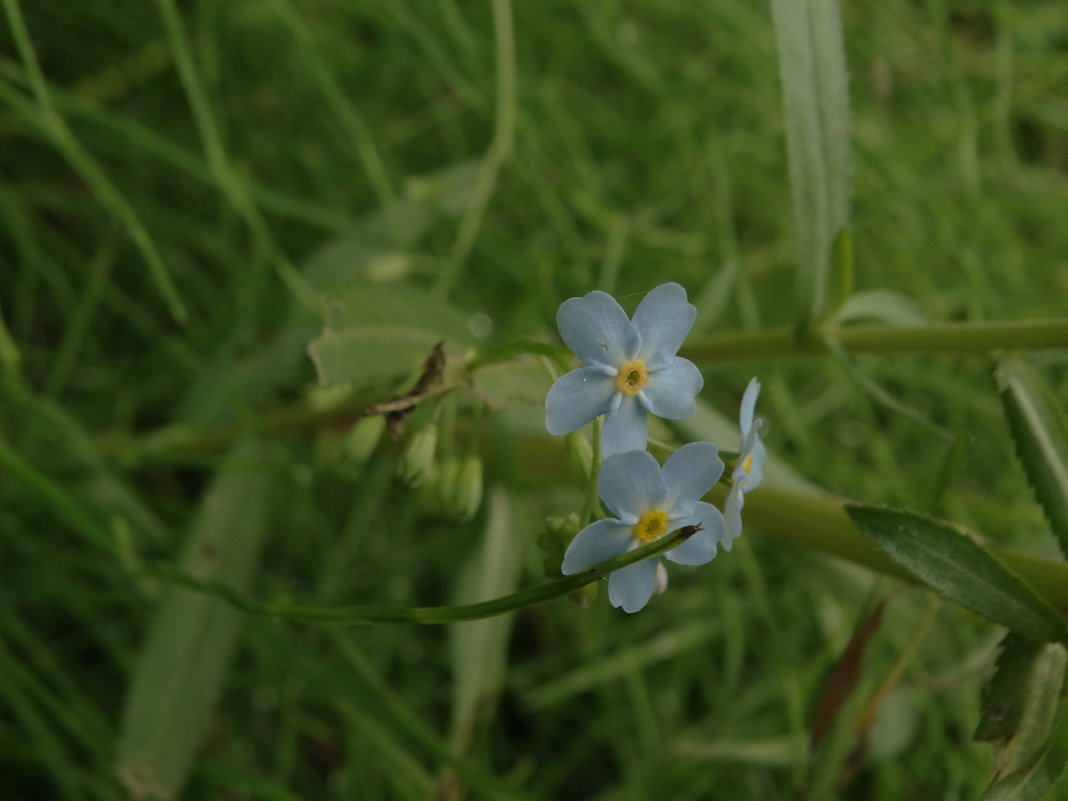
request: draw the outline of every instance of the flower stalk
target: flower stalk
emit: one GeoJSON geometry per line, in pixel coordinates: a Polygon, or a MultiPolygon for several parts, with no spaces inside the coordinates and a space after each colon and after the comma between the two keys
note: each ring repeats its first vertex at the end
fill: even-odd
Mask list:
{"type": "Polygon", "coordinates": [[[366,605],[327,607],[306,606],[284,602],[261,603],[248,598],[228,585],[218,582],[200,580],[166,563],[145,569],[145,573],[162,577],[195,590],[216,596],[248,614],[335,626],[350,626],[380,623],[442,624],[488,618],[557,598],[607,577],[612,573],[635,563],[661,555],[681,545],[697,532],[697,527],[689,526],[663,537],[650,544],[597,564],[577,574],[498,598],[470,604],[426,607],[393,607],[366,605]]]}

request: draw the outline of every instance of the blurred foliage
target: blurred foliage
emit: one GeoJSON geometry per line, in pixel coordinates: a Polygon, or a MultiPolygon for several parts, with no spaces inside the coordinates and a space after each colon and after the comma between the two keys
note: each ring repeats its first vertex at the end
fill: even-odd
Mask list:
{"type": "MultiPolygon", "coordinates": [[[[0,443],[6,456],[0,497],[0,796],[124,799],[115,768],[124,696],[165,584],[136,570],[147,560],[177,558],[236,430],[268,428],[274,497],[254,594],[317,603],[437,604],[467,594],[460,565],[503,535],[485,508],[468,524],[442,514],[433,498],[396,478],[405,443],[383,436],[372,453],[346,460],[346,415],[298,416],[317,378],[304,349],[323,327],[313,296],[351,280],[428,286],[452,254],[472,169],[492,141],[498,68],[491,4],[306,0],[181,3],[178,44],[155,3],[6,2],[0,41],[0,356],[0,443]],[[189,314],[178,323],[127,230],[53,138],[11,19],[21,14],[57,115],[144,226],[189,314]],[[189,60],[204,104],[197,111],[178,67],[189,60]]],[[[871,597],[890,594],[888,580],[824,557],[776,545],[755,532],[703,570],[674,572],[670,591],[626,620],[601,599],[584,611],[563,600],[517,612],[507,633],[486,637],[507,650],[480,695],[447,627],[320,628],[250,618],[183,797],[346,798],[557,798],[802,798],[839,780],[845,756],[808,755],[807,714],[871,597]]],[[[520,336],[552,342],[558,303],[596,287],[615,293],[629,311],[650,286],[672,279],[688,287],[702,330],[752,329],[790,322],[795,248],[774,33],[766,6],[723,0],[515,3],[516,134],[475,241],[448,299],[483,348],[520,336]]],[[[894,291],[934,321],[1063,316],[1068,254],[1068,6],[1060,2],[862,0],[842,7],[853,114],[853,287],[894,291]]],[[[728,363],[706,372],[705,399],[731,414],[750,375],[763,376],[769,449],[804,477],[839,495],[917,509],[939,483],[932,511],[1001,542],[1053,555],[1056,543],[1020,469],[986,363],[974,357],[928,355],[728,363]]],[[[991,749],[970,743],[999,632],[947,603],[879,711],[868,749],[838,792],[845,799],[976,798],[990,776],[991,749]]],[[[482,452],[487,497],[506,498],[521,587],[541,580],[543,519],[580,509],[562,441],[544,435],[540,403],[549,375],[542,369],[495,383],[493,415],[467,390],[411,414],[408,431],[436,422],[442,460],[482,452]]],[[[922,592],[894,594],[867,649],[856,696],[871,696],[925,622],[922,592]]],[[[1064,351],[1034,355],[1056,398],[1068,396],[1064,351]]],[[[365,403],[410,389],[419,359],[409,369],[365,403]]]]}

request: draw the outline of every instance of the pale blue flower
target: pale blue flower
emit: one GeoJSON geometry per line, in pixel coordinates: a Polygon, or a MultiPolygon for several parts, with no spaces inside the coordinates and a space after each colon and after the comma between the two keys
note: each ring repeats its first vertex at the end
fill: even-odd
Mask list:
{"type": "Polygon", "coordinates": [[[696,308],[688,302],[684,288],[672,282],[655,287],[644,297],[631,320],[613,297],[601,291],[592,291],[583,297],[567,299],[558,310],[557,321],[562,338],[585,366],[565,374],[553,384],[546,398],[546,427],[552,435],[568,434],[600,415],[609,414],[602,430],[602,452],[606,456],[647,447],[647,412],[667,419],[684,419],[695,410],[695,397],[703,385],[703,378],[694,363],[675,355],[696,319],[696,308]]]}
{"type": "Polygon", "coordinates": [[[763,467],[766,456],[766,448],[759,435],[763,420],[758,419],[754,420],[754,409],[760,390],[760,383],[757,378],[753,378],[744,393],[740,409],[740,437],[739,456],[732,475],[734,483],[728,493],[724,507],[724,514],[726,526],[725,535],[722,543],[725,550],[730,551],[734,539],[740,535],[742,529],[741,514],[744,504],[744,494],[761,484],[763,476],[763,467]]]}
{"type": "MultiPolygon", "coordinates": [[[[649,452],[634,450],[612,456],[604,461],[597,479],[600,498],[618,519],[609,518],[595,521],[577,534],[566,550],[561,570],[566,576],[580,572],[600,562],[620,555],[686,526],[699,525],[700,529],[681,544],[663,554],[666,559],[682,565],[701,565],[713,560],[724,531],[724,519],[718,509],[699,500],[718,480],[725,468],[715,446],[704,441],[681,446],[661,467],[649,452]]],[[[628,613],[642,609],[653,594],[657,581],[659,557],[633,564],[612,573],[608,580],[609,598],[613,606],[621,607],[628,613]]]]}

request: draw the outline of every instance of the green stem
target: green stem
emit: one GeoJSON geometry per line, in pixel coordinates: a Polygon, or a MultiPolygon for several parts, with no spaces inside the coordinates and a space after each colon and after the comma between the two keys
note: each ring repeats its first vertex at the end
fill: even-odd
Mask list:
{"type": "Polygon", "coordinates": [[[246,613],[328,625],[349,626],[376,623],[402,623],[439,624],[488,618],[524,607],[554,599],[606,577],[612,572],[642,560],[658,556],[687,540],[696,531],[691,527],[686,527],[647,545],[596,565],[580,573],[549,583],[487,601],[463,605],[427,607],[394,607],[359,605],[332,607],[311,607],[282,602],[260,603],[247,598],[230,586],[222,583],[197,579],[169,565],[150,567],[146,572],[164,577],[191,588],[217,596],[246,613]]]}
{"type": "Polygon", "coordinates": [[[144,260],[173,318],[181,324],[187,321],[188,313],[178,290],[148,230],[134,208],[104,169],[76,137],[53,103],[49,87],[36,55],[18,0],[0,0],[6,13],[16,49],[21,59],[36,103],[36,108],[5,82],[0,84],[0,99],[33,125],[40,129],[86,184],[102,205],[119,218],[144,260]]]}
{"type": "Polygon", "coordinates": [[[496,112],[493,137],[474,181],[452,250],[435,283],[435,291],[444,296],[450,293],[473,247],[495,188],[499,171],[511,153],[515,136],[516,114],[516,95],[515,44],[511,0],[492,0],[497,73],[496,94],[496,112]]]}
{"type": "MultiPolygon", "coordinates": [[[[745,497],[745,523],[780,542],[833,555],[909,582],[914,581],[906,572],[857,532],[843,507],[846,500],[832,495],[796,493],[765,483],[745,497]]],[[[976,535],[978,540],[1011,569],[1026,581],[1064,617],[1068,620],[1068,563],[1052,560],[996,545],[976,535]]],[[[712,500],[720,504],[725,496],[725,488],[717,485],[710,494],[712,500]]]]}
{"type": "Polygon", "coordinates": [[[875,325],[825,326],[803,334],[790,327],[771,328],[755,331],[739,331],[690,337],[679,352],[681,356],[700,362],[824,354],[828,351],[823,338],[834,339],[851,352],[878,354],[901,353],[985,353],[1000,349],[1035,349],[1068,347],[1068,319],[940,323],[921,326],[887,326],[875,325]]]}

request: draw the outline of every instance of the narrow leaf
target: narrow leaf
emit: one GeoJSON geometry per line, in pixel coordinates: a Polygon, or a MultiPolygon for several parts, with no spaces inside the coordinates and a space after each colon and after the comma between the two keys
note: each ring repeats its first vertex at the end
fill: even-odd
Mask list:
{"type": "Polygon", "coordinates": [[[1010,628],[1036,641],[1056,641],[1065,639],[1066,623],[1049,604],[1038,596],[1032,587],[1011,571],[998,559],[967,536],[943,523],[907,511],[860,505],[846,505],[845,509],[861,534],[920,581],[978,614],[1010,628]]]}
{"type": "MultiPolygon", "coordinates": [[[[480,712],[487,703],[491,704],[499,691],[504,672],[505,656],[513,619],[511,613],[487,619],[454,624],[450,630],[453,677],[453,745],[460,752],[466,750],[480,712]]],[[[456,603],[469,603],[488,600],[514,592],[518,584],[520,547],[516,539],[509,501],[503,489],[497,488],[491,494],[485,535],[481,547],[460,573],[456,603]]]]}
{"type": "Polygon", "coordinates": [[[852,293],[854,272],[853,244],[847,229],[840,229],[834,239],[831,255],[830,274],[828,281],[828,287],[830,294],[827,306],[828,313],[835,315],[852,293]]]}
{"type": "Polygon", "coordinates": [[[886,601],[880,601],[866,618],[858,625],[840,657],[827,677],[814,706],[810,732],[810,744],[815,749],[836,721],[845,701],[855,689],[862,675],[864,657],[869,642],[880,626],[886,601]]]}
{"type": "Polygon", "coordinates": [[[1063,646],[1055,643],[1037,643],[1010,632],[1003,641],[995,673],[985,691],[982,717],[973,739],[979,742],[989,742],[994,748],[994,765],[991,784],[1020,771],[1032,764],[1050,735],[1068,664],[1068,654],[1063,646]]]}
{"type": "MultiPolygon", "coordinates": [[[[506,657],[514,616],[506,614],[482,620],[458,623],[449,628],[453,679],[452,718],[449,742],[451,750],[459,756],[466,752],[479,725],[495,708],[505,672],[506,657]]],[[[481,546],[460,572],[456,603],[466,603],[492,599],[515,591],[518,583],[520,549],[518,545],[508,497],[503,489],[497,488],[491,493],[485,534],[481,546]]],[[[441,776],[437,798],[463,797],[458,790],[462,783],[458,774],[450,771],[441,776]]]]}
{"type": "Polygon", "coordinates": [[[1057,707],[1056,716],[1051,727],[1051,733],[1041,753],[1032,761],[1021,766],[1020,770],[1002,779],[991,787],[980,797],[980,801],[1037,801],[1042,798],[1065,798],[1063,792],[1046,793],[1056,785],[1063,791],[1065,783],[1059,781],[1065,774],[1065,768],[1068,763],[1068,699],[1062,699],[1057,707]]]}
{"type": "MultiPolygon", "coordinates": [[[[171,586],[160,604],[129,684],[118,746],[118,774],[134,799],[171,799],[177,797],[210,723],[211,713],[219,697],[238,638],[242,614],[219,598],[183,587],[171,586]]],[[[247,590],[257,565],[275,482],[273,474],[263,466],[263,448],[250,440],[236,446],[205,495],[181,560],[181,569],[200,580],[222,582],[242,592],[247,590]]]]}
{"type": "Polygon", "coordinates": [[[834,237],[848,226],[851,182],[850,122],[847,75],[838,0],[772,0],[771,7],[777,36],[793,203],[798,241],[799,268],[796,285],[797,321],[802,328],[822,318],[827,309],[827,274],[834,237]]]}
{"type": "Polygon", "coordinates": [[[1060,544],[1062,554],[1068,557],[1068,424],[1060,402],[1054,396],[1041,376],[1029,365],[1020,360],[1010,358],[1002,361],[996,373],[997,382],[1018,455],[1031,485],[1060,544]]]}

